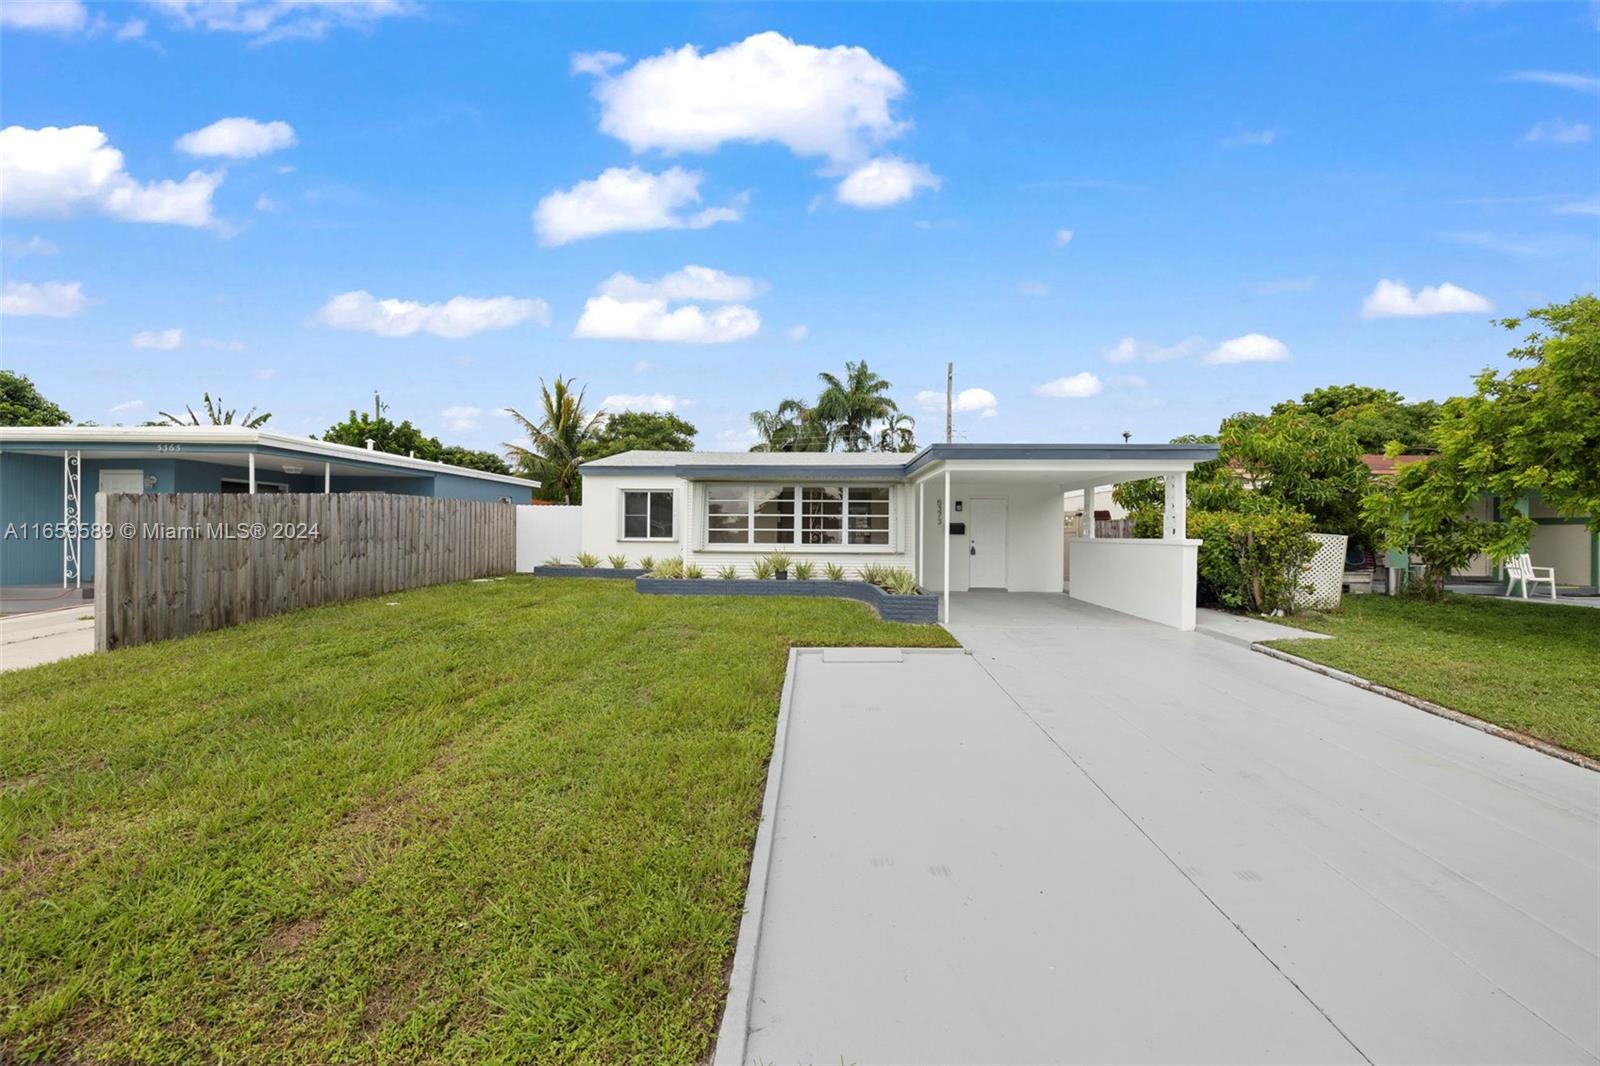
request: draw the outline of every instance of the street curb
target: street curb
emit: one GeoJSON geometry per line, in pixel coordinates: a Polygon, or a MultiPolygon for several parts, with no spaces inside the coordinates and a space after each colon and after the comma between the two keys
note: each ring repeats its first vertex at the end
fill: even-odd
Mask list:
{"type": "Polygon", "coordinates": [[[786,741],[800,649],[790,648],[757,834],[753,849],[744,906],[728,981],[728,991],[712,1058],[713,1066],[744,1066],[753,1000],[755,969],[773,846],[773,839],[786,747],[786,741]]]}
{"type": "Polygon", "coordinates": [[[1535,737],[1482,720],[1452,709],[1369,680],[1262,644],[1252,644],[1252,650],[1325,676],[1400,702],[1415,708],[1491,735],[1514,742],[1546,755],[1591,771],[1600,772],[1600,760],[1565,749],[1535,737]]]}

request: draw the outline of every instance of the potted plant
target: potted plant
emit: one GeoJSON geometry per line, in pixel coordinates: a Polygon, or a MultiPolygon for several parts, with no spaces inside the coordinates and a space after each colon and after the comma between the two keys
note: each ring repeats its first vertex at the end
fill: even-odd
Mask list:
{"type": "Polygon", "coordinates": [[[772,567],[775,580],[787,580],[790,559],[786,554],[779,552],[771,552],[767,558],[772,567]]]}

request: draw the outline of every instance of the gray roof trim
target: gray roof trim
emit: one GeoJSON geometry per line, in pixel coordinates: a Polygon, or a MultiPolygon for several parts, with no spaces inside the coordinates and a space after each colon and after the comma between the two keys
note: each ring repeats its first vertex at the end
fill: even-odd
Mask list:
{"type": "Polygon", "coordinates": [[[586,464],[579,469],[584,477],[636,475],[646,474],[676,477],[687,480],[779,480],[800,478],[810,480],[899,480],[905,475],[905,466],[898,464],[872,465],[772,464],[700,465],[693,464],[620,466],[613,464],[595,467],[586,464]]]}
{"type": "Polygon", "coordinates": [[[1213,444],[1099,444],[1077,443],[1049,444],[999,444],[952,443],[929,445],[921,450],[903,469],[908,475],[929,464],[941,461],[976,460],[1030,461],[1110,460],[1151,460],[1208,461],[1216,458],[1219,448],[1213,444]]]}

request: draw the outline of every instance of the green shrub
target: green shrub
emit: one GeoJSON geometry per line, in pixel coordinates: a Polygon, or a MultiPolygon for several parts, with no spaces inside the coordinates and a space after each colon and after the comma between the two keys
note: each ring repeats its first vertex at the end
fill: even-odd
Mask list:
{"type": "Polygon", "coordinates": [[[563,560],[558,556],[551,556],[544,561],[543,565],[551,567],[557,567],[565,565],[563,560]]]}
{"type": "Polygon", "coordinates": [[[753,564],[753,576],[757,579],[764,580],[773,579],[775,569],[769,557],[756,558],[753,564]]]}
{"type": "Polygon", "coordinates": [[[775,552],[771,553],[766,557],[774,572],[783,571],[787,571],[790,567],[791,560],[789,556],[781,552],[775,552]]]}
{"type": "Polygon", "coordinates": [[[883,586],[888,579],[890,568],[880,564],[868,564],[858,569],[858,576],[862,580],[875,585],[883,586]]]}
{"type": "Polygon", "coordinates": [[[698,580],[704,577],[704,571],[698,564],[683,564],[682,571],[682,578],[698,580]]]}
{"type": "Polygon", "coordinates": [[[656,562],[653,556],[646,555],[640,558],[639,563],[639,567],[643,569],[648,573],[654,572],[656,562]]]}
{"type": "Polygon", "coordinates": [[[618,569],[626,569],[628,561],[625,555],[616,554],[608,556],[608,561],[613,568],[618,569]]]}
{"type": "Polygon", "coordinates": [[[726,564],[718,569],[717,574],[718,578],[725,580],[734,580],[740,578],[740,573],[738,567],[733,564],[726,564]]]}
{"type": "Polygon", "coordinates": [[[599,557],[595,554],[587,552],[582,552],[577,555],[576,560],[578,566],[585,568],[594,568],[598,567],[600,561],[599,557]]]}
{"type": "Polygon", "coordinates": [[[845,580],[846,574],[845,568],[841,564],[834,562],[825,563],[824,571],[826,579],[832,581],[840,581],[845,580]]]}
{"type": "Polygon", "coordinates": [[[1303,584],[1301,575],[1317,549],[1317,542],[1309,537],[1314,520],[1305,513],[1284,508],[1265,508],[1246,513],[1211,511],[1189,512],[1187,527],[1188,537],[1201,540],[1197,563],[1200,585],[1223,606],[1264,614],[1293,612],[1296,595],[1303,584]]]}
{"type": "Polygon", "coordinates": [[[902,568],[894,568],[887,573],[887,582],[883,587],[889,592],[900,595],[914,595],[919,593],[920,589],[914,575],[910,570],[902,568]]]}
{"type": "Polygon", "coordinates": [[[801,561],[793,565],[793,576],[798,580],[806,581],[812,579],[814,575],[814,564],[809,561],[801,561]]]}
{"type": "Polygon", "coordinates": [[[684,562],[680,557],[668,557],[656,562],[651,573],[652,577],[674,579],[686,576],[684,562]]]}

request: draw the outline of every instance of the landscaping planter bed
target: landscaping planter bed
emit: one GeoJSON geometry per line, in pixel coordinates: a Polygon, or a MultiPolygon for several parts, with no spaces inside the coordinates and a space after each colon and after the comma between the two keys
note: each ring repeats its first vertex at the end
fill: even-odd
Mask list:
{"type": "Polygon", "coordinates": [[[633,568],[593,567],[538,565],[532,570],[535,577],[581,577],[623,579],[636,579],[648,572],[643,568],[633,568]]]}
{"type": "Polygon", "coordinates": [[[857,580],[690,579],[639,577],[634,584],[641,594],[658,595],[713,595],[830,597],[851,598],[871,605],[882,619],[889,621],[930,624],[938,622],[940,597],[936,594],[898,595],[886,592],[877,586],[857,580]]]}

